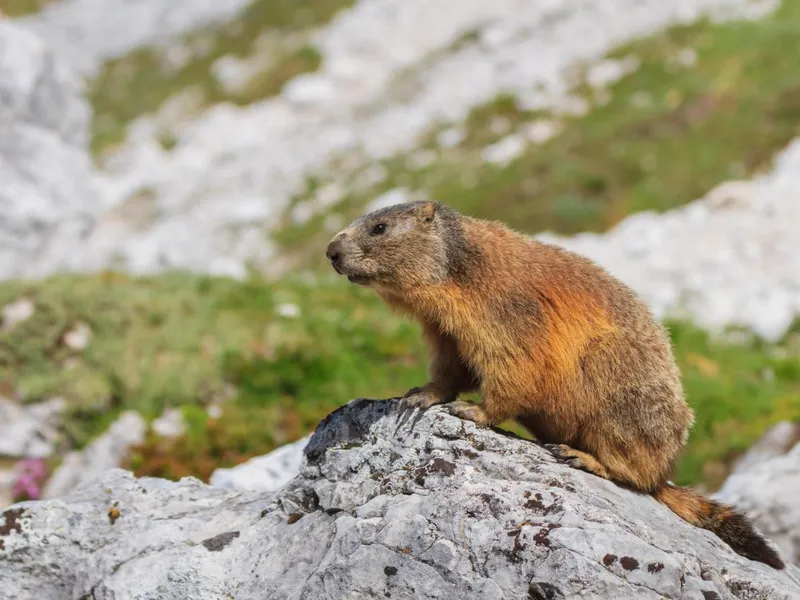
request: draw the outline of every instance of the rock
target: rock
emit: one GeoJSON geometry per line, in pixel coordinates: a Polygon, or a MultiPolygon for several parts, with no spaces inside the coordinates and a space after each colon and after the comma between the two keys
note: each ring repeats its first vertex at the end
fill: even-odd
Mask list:
{"type": "Polygon", "coordinates": [[[87,101],[81,96],[80,83],[38,37],[9,21],[0,19],[0,207],[3,217],[0,221],[0,278],[43,275],[73,266],[78,260],[78,244],[92,227],[95,213],[102,208],[94,172],[87,150],[88,129],[90,110],[87,101]]]}
{"type": "Polygon", "coordinates": [[[2,328],[8,330],[31,317],[35,311],[35,306],[33,302],[25,297],[2,307],[2,328]]]}
{"type": "Polygon", "coordinates": [[[126,457],[132,447],[143,442],[146,431],[146,423],[138,413],[130,411],[122,414],[110,427],[107,431],[82,451],[74,451],[66,455],[61,463],[45,485],[42,498],[57,498],[67,494],[77,487],[96,480],[108,470],[118,467],[126,457]]]}
{"type": "Polygon", "coordinates": [[[55,398],[39,404],[21,405],[7,398],[0,396],[0,457],[48,457],[54,452],[56,442],[58,438],[57,424],[59,415],[63,412],[66,404],[63,398],[55,398]]]}
{"type": "Polygon", "coordinates": [[[300,307],[295,304],[291,303],[282,303],[276,307],[276,313],[282,317],[291,319],[298,318],[301,313],[300,307]]]}
{"type": "Polygon", "coordinates": [[[306,108],[321,105],[332,102],[335,98],[335,91],[332,82],[325,78],[315,74],[304,74],[294,78],[286,84],[282,90],[282,95],[291,103],[300,108],[306,108]]]}
{"type": "Polygon", "coordinates": [[[533,122],[525,128],[524,132],[527,139],[536,144],[542,144],[544,143],[553,137],[559,132],[560,126],[558,122],[546,119],[541,119],[533,122]]]}
{"type": "Polygon", "coordinates": [[[186,428],[185,421],[181,409],[169,408],[164,411],[162,415],[156,419],[151,424],[151,428],[153,432],[162,437],[169,438],[174,438],[178,437],[184,433],[186,428]]]}
{"type": "Polygon", "coordinates": [[[340,600],[345,598],[462,599],[542,598],[797,599],[800,589],[790,578],[799,574],[795,566],[782,573],[740,557],[710,533],[691,526],[649,497],[638,495],[586,473],[558,464],[545,450],[531,442],[476,427],[435,408],[423,413],[401,411],[395,401],[352,401],[322,421],[304,450],[305,460],[298,475],[275,493],[215,489],[190,478],[175,483],[152,478],[136,479],[119,469],[59,500],[19,503],[0,515],[0,598],[6,600],[95,598],[100,599],[291,599],[340,600]]]}
{"type": "Polygon", "coordinates": [[[437,136],[437,142],[441,148],[453,148],[463,142],[466,137],[466,133],[463,129],[456,127],[450,127],[440,132],[437,136]]]}
{"type": "Polygon", "coordinates": [[[163,43],[183,34],[212,24],[225,22],[247,7],[250,0],[228,0],[224,2],[212,0],[139,0],[132,2],[126,0],[62,0],[45,5],[44,9],[33,15],[20,19],[21,23],[44,37],[77,69],[87,76],[94,75],[106,60],[118,57],[146,45],[163,43]]]}
{"type": "Polygon", "coordinates": [[[603,60],[591,66],[586,75],[586,80],[589,85],[596,89],[605,88],[621,79],[626,75],[636,70],[639,66],[639,60],[634,56],[630,56],[620,60],[609,59],[603,60]]]}
{"type": "Polygon", "coordinates": [[[402,187],[392,189],[380,195],[372,200],[363,211],[366,212],[370,212],[391,206],[412,201],[411,192],[406,188],[402,187]]]}
{"type": "Polygon", "coordinates": [[[523,154],[526,146],[526,141],[524,137],[518,134],[513,134],[507,136],[495,143],[483,149],[481,155],[484,161],[493,164],[503,166],[514,160],[523,154]]]}
{"type": "Polygon", "coordinates": [[[743,473],[747,471],[760,469],[765,462],[772,458],[782,456],[791,450],[800,440],[800,424],[784,421],[777,424],[764,433],[760,440],[749,449],[736,463],[734,467],[734,473],[743,473]]]}
{"type": "Polygon", "coordinates": [[[298,441],[285,445],[264,456],[253,458],[242,464],[229,469],[218,469],[213,472],[209,481],[210,485],[221,488],[241,490],[266,491],[273,491],[280,488],[297,475],[300,470],[303,460],[303,451],[311,436],[306,436],[298,441]]]}
{"type": "Polygon", "coordinates": [[[752,517],[757,527],[776,543],[785,557],[796,564],[800,564],[800,478],[800,425],[786,422],[777,425],[765,434],[762,438],[739,462],[733,472],[716,495],[721,501],[731,503],[744,510],[752,517]]]}
{"type": "Polygon", "coordinates": [[[91,327],[86,323],[80,322],[75,324],[75,326],[65,333],[63,339],[66,346],[74,350],[79,351],[84,350],[88,345],[91,340],[92,334],[91,327]]]}

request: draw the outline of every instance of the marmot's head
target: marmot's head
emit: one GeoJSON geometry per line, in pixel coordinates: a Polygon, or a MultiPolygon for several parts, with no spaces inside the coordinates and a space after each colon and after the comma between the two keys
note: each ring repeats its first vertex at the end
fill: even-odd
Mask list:
{"type": "Polygon", "coordinates": [[[355,220],[332,239],[327,248],[326,255],[338,273],[346,276],[351,282],[363,285],[375,285],[399,291],[411,289],[416,286],[440,282],[452,274],[454,263],[453,249],[464,245],[458,213],[442,205],[432,202],[415,202],[395,205],[369,213],[355,220]]]}

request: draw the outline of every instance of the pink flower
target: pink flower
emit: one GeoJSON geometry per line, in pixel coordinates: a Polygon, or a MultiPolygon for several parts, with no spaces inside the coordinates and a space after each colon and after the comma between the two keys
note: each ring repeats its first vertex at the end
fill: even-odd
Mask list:
{"type": "Polygon", "coordinates": [[[40,497],[42,487],[48,476],[48,471],[46,463],[42,458],[27,458],[20,461],[16,466],[16,478],[12,489],[12,493],[15,501],[36,500],[40,497]]]}

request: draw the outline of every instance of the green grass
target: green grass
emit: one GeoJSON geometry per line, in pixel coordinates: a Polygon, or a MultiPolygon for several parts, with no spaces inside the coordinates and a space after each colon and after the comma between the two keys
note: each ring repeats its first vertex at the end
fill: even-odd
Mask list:
{"type": "MultiPolygon", "coordinates": [[[[474,110],[467,122],[465,140],[455,149],[438,148],[432,135],[420,140],[420,146],[435,150],[436,158],[428,167],[415,167],[407,154],[386,161],[387,179],[363,192],[351,193],[328,211],[342,214],[346,220],[360,213],[371,199],[386,190],[400,186],[427,191],[430,196],[478,217],[496,218],[529,233],[551,230],[563,233],[606,230],[631,213],[646,210],[664,211],[700,198],[722,181],[752,175],[770,167],[773,156],[800,132],[800,2],[785,2],[777,13],[762,20],[713,24],[706,21],[674,28],[615,50],[609,58],[638,57],[640,67],[609,87],[607,103],[598,102],[580,75],[575,78],[575,93],[593,103],[587,116],[557,116],[521,110],[512,97],[502,96],[474,110]],[[503,117],[512,131],[535,119],[556,118],[562,132],[541,146],[529,146],[525,153],[505,167],[482,163],[480,151],[506,134],[493,132],[492,123],[503,117]],[[696,53],[696,63],[690,67],[679,64],[678,57],[688,49],[696,53]]],[[[324,228],[326,213],[297,226],[288,216],[274,238],[301,264],[314,264],[320,257],[308,254],[309,240],[321,242],[332,234],[324,228]]]]}
{"type": "MultiPolygon", "coordinates": [[[[24,392],[27,403],[62,394],[71,407],[64,429],[65,446],[80,446],[102,431],[121,410],[134,409],[153,419],[167,406],[182,406],[189,423],[189,433],[173,442],[150,437],[129,463],[139,473],[176,478],[191,474],[206,478],[215,467],[232,465],[303,436],[334,408],[356,397],[382,398],[396,396],[425,381],[426,354],[417,325],[388,311],[372,293],[337,279],[295,277],[275,283],[257,279],[247,282],[180,274],[138,279],[109,274],[95,277],[58,277],[39,283],[5,283],[0,286],[0,304],[27,297],[37,305],[33,317],[0,333],[0,378],[4,393],[24,392]],[[63,335],[80,321],[88,324],[94,333],[88,346],[80,352],[64,345],[63,335]],[[222,418],[208,417],[206,405],[222,404],[222,418]],[[281,316],[288,304],[296,309],[296,316],[281,316]]],[[[703,481],[714,486],[728,463],[753,443],[768,426],[782,419],[800,420],[800,335],[794,333],[779,344],[768,346],[752,340],[736,345],[715,340],[686,323],[669,324],[690,402],[698,416],[688,449],[677,470],[676,481],[683,483],[703,481]]]]}
{"type": "Polygon", "coordinates": [[[4,15],[8,17],[20,17],[36,13],[47,5],[55,2],[57,0],[0,0],[0,15],[4,15]]]}
{"type": "Polygon", "coordinates": [[[277,94],[287,81],[298,74],[316,70],[322,60],[319,52],[303,40],[302,32],[326,23],[341,9],[352,4],[352,0],[306,0],[302,2],[287,0],[254,0],[242,15],[221,26],[217,25],[189,34],[167,48],[142,48],[116,60],[108,61],[89,86],[89,98],[95,112],[93,121],[92,148],[97,155],[123,140],[128,125],[138,116],[155,112],[170,98],[189,90],[198,96],[190,110],[199,110],[216,103],[227,102],[243,105],[277,94]],[[217,59],[227,56],[247,58],[255,54],[265,55],[265,67],[251,76],[242,89],[227,91],[213,73],[212,66],[217,59]],[[188,52],[187,58],[173,67],[166,67],[167,58],[177,46],[188,52]],[[277,39],[259,52],[258,47],[265,34],[274,34],[277,39]]]}

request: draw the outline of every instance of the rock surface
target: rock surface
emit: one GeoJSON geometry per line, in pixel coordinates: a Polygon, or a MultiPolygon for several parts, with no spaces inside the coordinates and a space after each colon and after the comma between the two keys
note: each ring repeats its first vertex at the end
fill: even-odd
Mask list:
{"type": "Polygon", "coordinates": [[[65,456],[62,462],[47,482],[42,493],[42,498],[54,498],[63,496],[80,486],[99,479],[107,471],[120,465],[132,447],[143,442],[146,431],[146,423],[138,413],[131,411],[122,414],[110,427],[107,431],[83,450],[71,452],[65,456]]]}
{"type": "Polygon", "coordinates": [[[771,430],[741,459],[736,468],[716,495],[722,501],[734,504],[747,512],[762,532],[777,544],[786,559],[800,565],[800,467],[800,424],[792,424],[780,423],[771,430]]]}
{"type": "Polygon", "coordinates": [[[87,150],[87,134],[90,109],[80,90],[80,84],[42,40],[23,28],[0,18],[0,211],[4,217],[0,220],[0,278],[43,275],[81,263],[76,248],[94,224],[94,215],[102,208],[95,175],[87,150]]]}
{"type": "Polygon", "coordinates": [[[7,398],[0,396],[0,457],[49,457],[54,451],[58,436],[57,423],[60,414],[66,407],[66,402],[61,397],[37,404],[21,405],[7,398]]]}
{"type": "Polygon", "coordinates": [[[266,455],[254,458],[232,468],[215,470],[210,477],[209,484],[215,487],[240,490],[267,491],[273,491],[282,487],[297,475],[303,463],[304,450],[311,436],[307,436],[297,441],[283,446],[266,455]]]}
{"type": "Polygon", "coordinates": [[[275,493],[219,490],[189,478],[176,483],[155,479],[137,479],[118,469],[62,500],[20,503],[0,515],[0,598],[5,600],[93,598],[97,600],[204,598],[269,599],[444,598],[474,599],[571,598],[791,599],[800,597],[800,588],[790,580],[798,571],[778,572],[738,556],[710,533],[691,527],[651,498],[634,494],[603,480],[556,463],[546,451],[533,443],[474,427],[436,408],[424,413],[402,412],[395,401],[352,401],[321,422],[305,449],[306,460],[297,477],[275,493]]]}
{"type": "Polygon", "coordinates": [[[36,32],[49,42],[75,68],[85,75],[91,76],[101,67],[104,61],[118,57],[143,46],[156,45],[173,39],[181,34],[215,23],[224,22],[245,8],[251,0],[159,0],[61,0],[49,4],[40,12],[18,20],[25,26],[36,32]]]}

